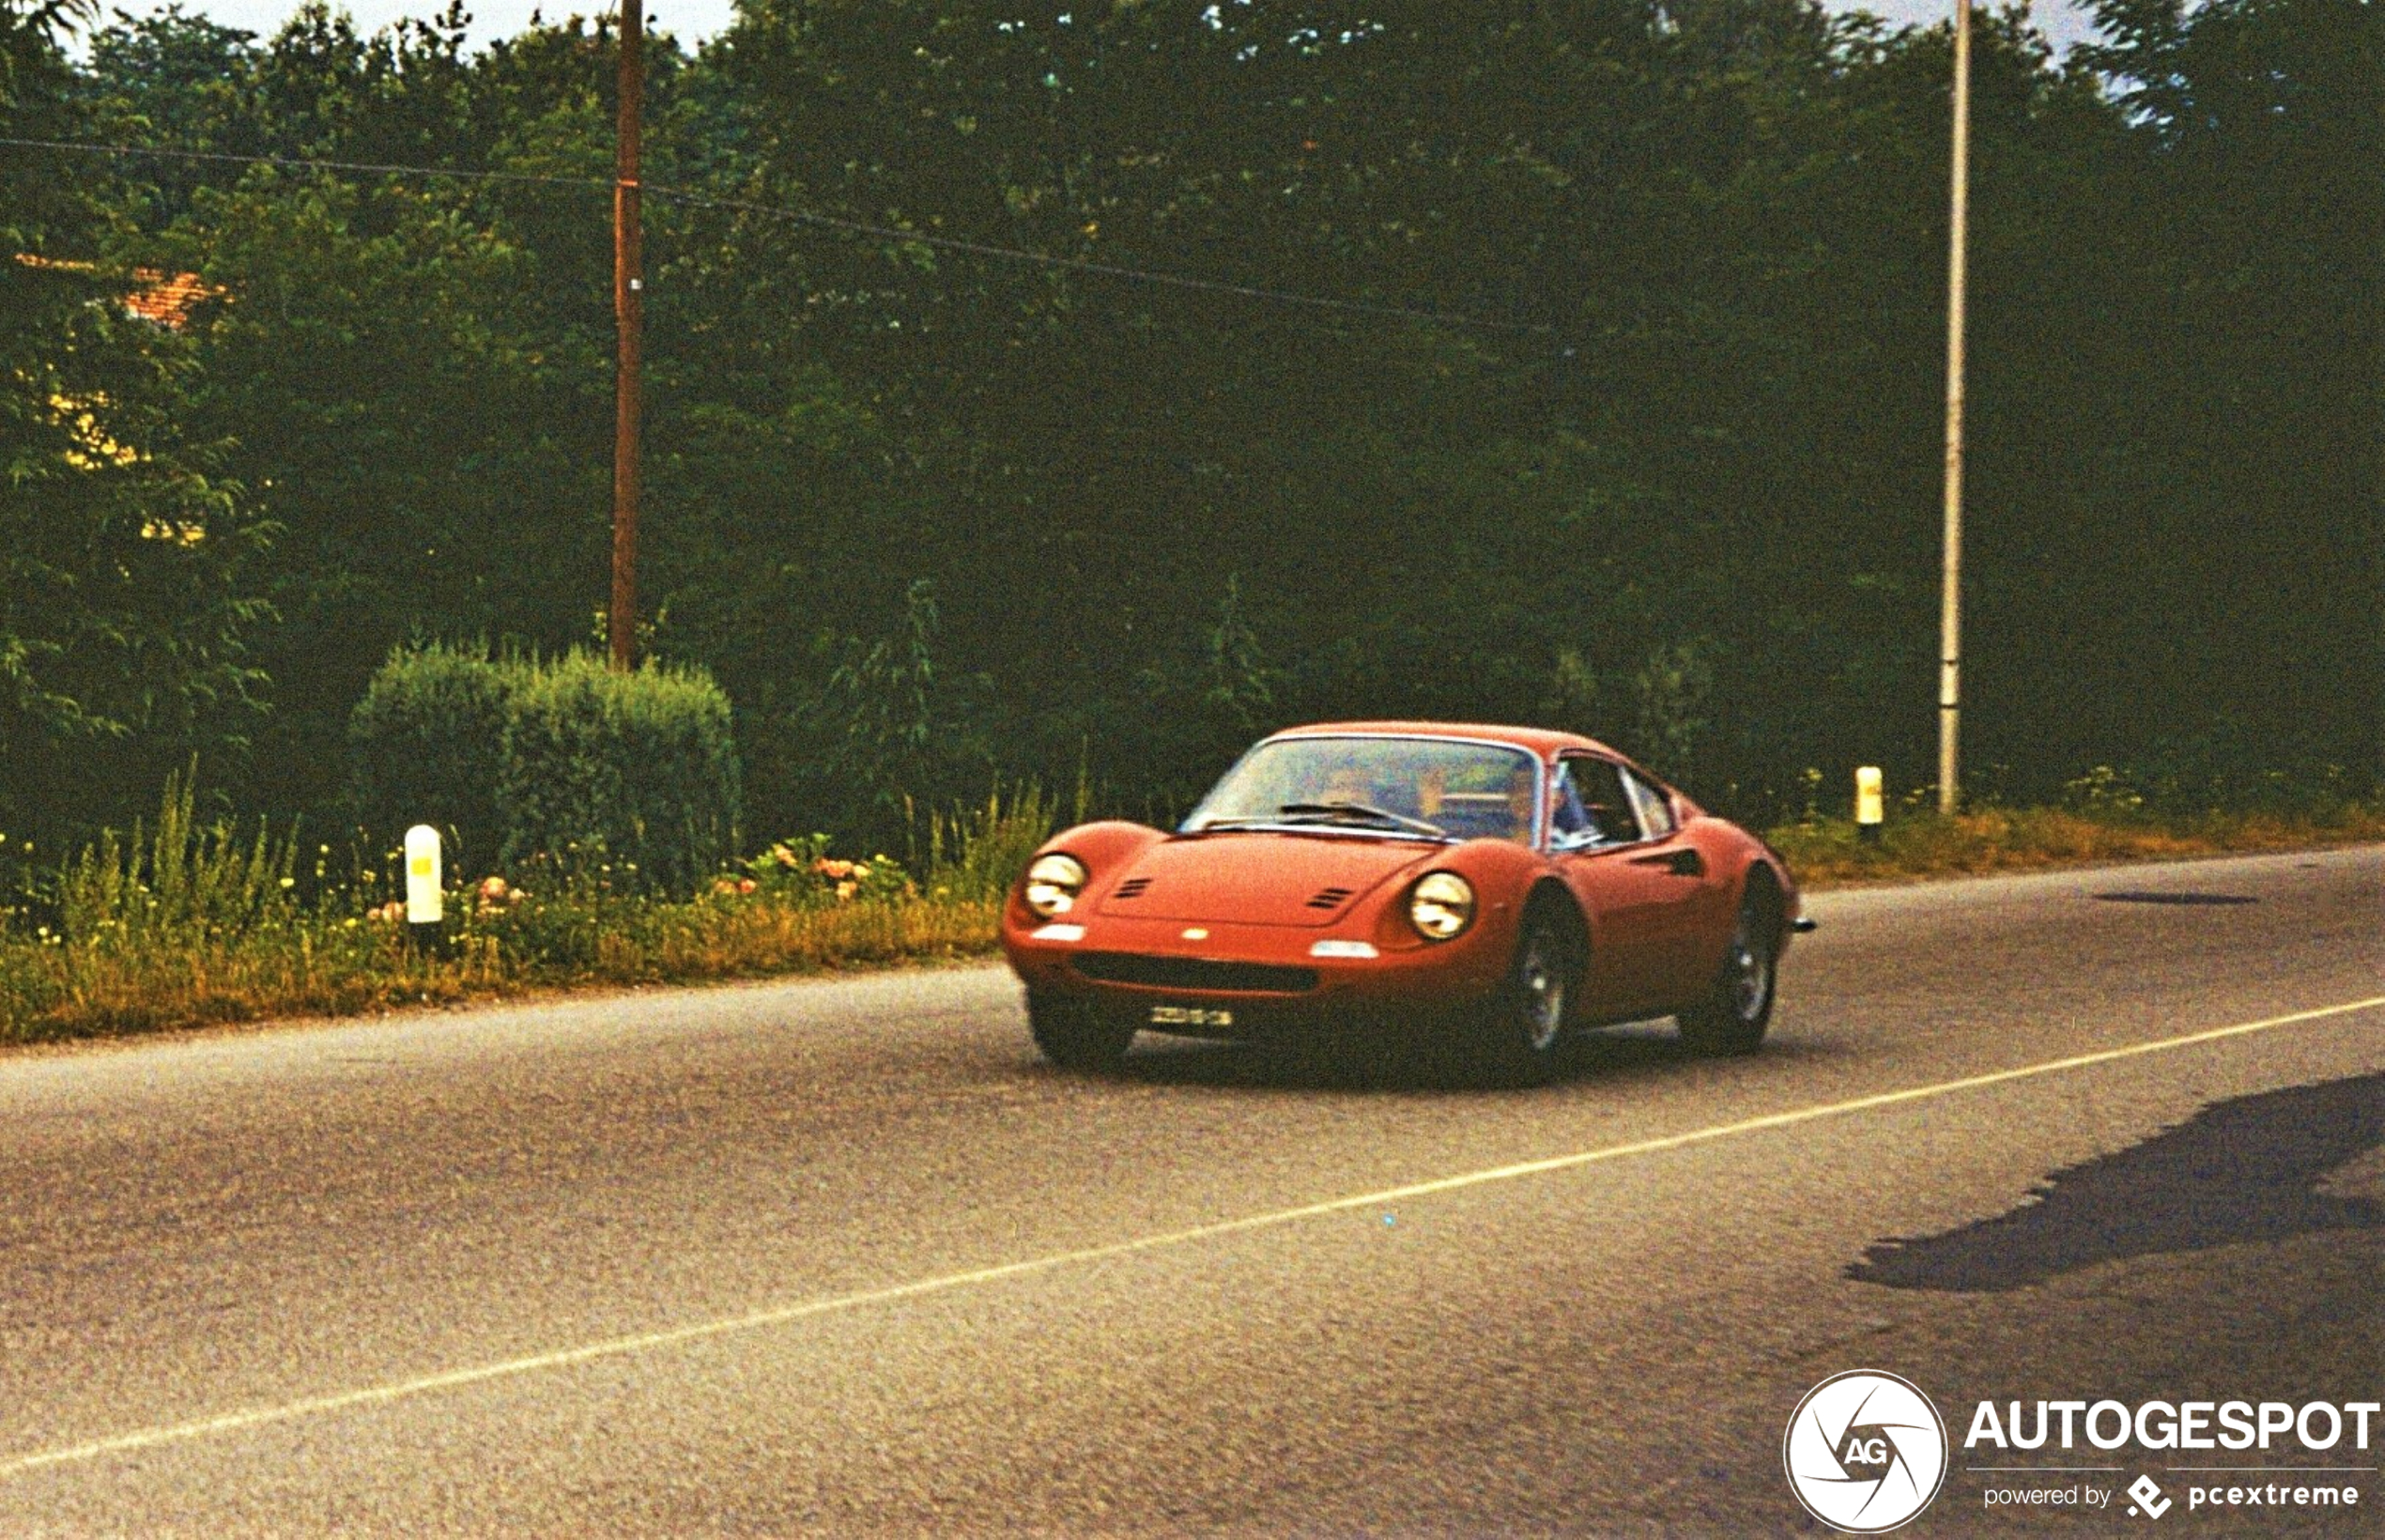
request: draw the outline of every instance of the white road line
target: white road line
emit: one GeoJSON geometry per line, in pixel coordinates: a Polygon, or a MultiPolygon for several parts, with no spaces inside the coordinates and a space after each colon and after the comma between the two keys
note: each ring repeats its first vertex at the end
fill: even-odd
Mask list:
{"type": "Polygon", "coordinates": [[[760,1310],[751,1313],[368,1387],[135,1431],[0,1460],[0,1481],[35,1471],[322,1414],[378,1405],[445,1390],[792,1323],[807,1318],[1296,1223],[1300,1220],[1384,1206],[1493,1183],[1655,1153],[2236,1038],[2302,1023],[2385,1008],[2385,994],[2171,1038],[1701,1128],[1694,1131],[1492,1168],[906,1283],[760,1310]]]}

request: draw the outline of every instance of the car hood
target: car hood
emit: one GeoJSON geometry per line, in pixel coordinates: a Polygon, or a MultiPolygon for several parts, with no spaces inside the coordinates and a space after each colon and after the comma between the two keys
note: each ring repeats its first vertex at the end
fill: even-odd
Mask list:
{"type": "Polygon", "coordinates": [[[1146,849],[1097,905],[1100,914],[1123,917],[1320,927],[1332,923],[1368,892],[1411,870],[1420,870],[1445,854],[1447,847],[1410,840],[1252,831],[1174,838],[1146,849]]]}

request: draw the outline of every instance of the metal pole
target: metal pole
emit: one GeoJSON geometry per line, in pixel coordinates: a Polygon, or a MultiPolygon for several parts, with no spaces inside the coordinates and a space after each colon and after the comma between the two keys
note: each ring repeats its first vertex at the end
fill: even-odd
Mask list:
{"type": "Polygon", "coordinates": [[[1938,797],[1941,814],[1951,815],[1959,808],[1960,626],[1963,399],[1971,14],[1969,0],[1956,0],[1953,78],[1948,327],[1946,425],[1938,797]]]}
{"type": "Polygon", "coordinates": [[[618,343],[611,590],[608,622],[610,668],[623,672],[632,667],[635,639],[637,529],[639,485],[640,364],[642,315],[641,227],[639,194],[640,104],[642,90],[642,0],[623,0],[619,61],[619,109],[614,210],[616,310],[618,343]]]}

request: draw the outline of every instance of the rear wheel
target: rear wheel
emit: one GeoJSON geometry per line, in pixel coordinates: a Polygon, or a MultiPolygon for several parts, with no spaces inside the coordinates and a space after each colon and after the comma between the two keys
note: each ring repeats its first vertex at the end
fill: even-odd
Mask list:
{"type": "Polygon", "coordinates": [[[1133,1024],[1106,1018],[1087,1002],[1075,998],[1029,991],[1026,1005],[1031,1037],[1043,1055],[1054,1065],[1072,1070],[1092,1070],[1114,1069],[1121,1062],[1138,1029],[1133,1024]]]}
{"type": "Polygon", "coordinates": [[[1559,1043],[1579,975],[1575,947],[1554,916],[1542,910],[1527,914],[1518,938],[1516,951],[1486,1038],[1481,1042],[1479,1067],[1487,1080],[1500,1085],[1531,1085],[1545,1082],[1555,1070],[1559,1043]]]}
{"type": "Polygon", "coordinates": [[[1721,968],[1704,998],[1677,1017],[1682,1040],[1697,1053],[1719,1056],[1755,1053],[1765,1035],[1774,1002],[1780,932],[1776,909],[1762,889],[1751,887],[1744,897],[1721,968]]]}

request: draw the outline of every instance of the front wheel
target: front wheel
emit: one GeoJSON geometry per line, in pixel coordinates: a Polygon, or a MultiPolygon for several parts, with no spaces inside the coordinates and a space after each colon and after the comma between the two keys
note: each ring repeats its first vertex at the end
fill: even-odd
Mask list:
{"type": "Polygon", "coordinates": [[[1029,991],[1026,1005],[1031,1038],[1047,1060],[1059,1067],[1082,1070],[1106,1070],[1120,1064],[1138,1029],[1133,1024],[1106,1018],[1085,1000],[1029,991]]]}
{"type": "Polygon", "coordinates": [[[1721,968],[1704,998],[1677,1017],[1682,1040],[1695,1052],[1717,1057],[1756,1052],[1765,1034],[1774,1004],[1780,929],[1760,893],[1751,889],[1743,900],[1721,968]]]}
{"type": "Polygon", "coordinates": [[[1479,1069],[1492,1084],[1516,1086],[1545,1083],[1555,1070],[1562,1029],[1579,971],[1573,946],[1557,922],[1544,912],[1526,916],[1513,963],[1480,1053],[1479,1069]]]}

